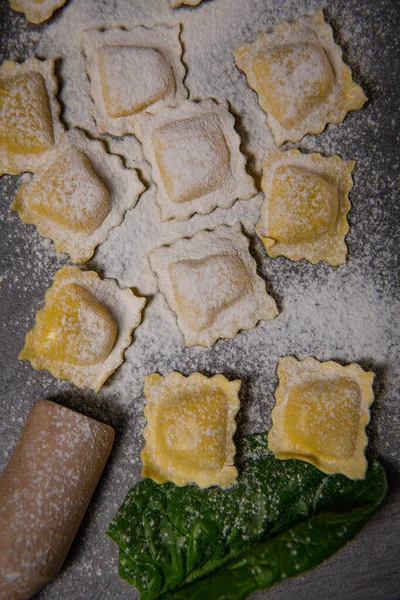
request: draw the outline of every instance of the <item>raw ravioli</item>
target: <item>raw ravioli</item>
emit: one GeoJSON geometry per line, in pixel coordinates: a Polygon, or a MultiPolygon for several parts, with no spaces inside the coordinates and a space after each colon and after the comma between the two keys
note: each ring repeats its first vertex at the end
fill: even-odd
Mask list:
{"type": "Polygon", "coordinates": [[[345,240],[349,227],[346,217],[350,209],[348,195],[353,185],[351,174],[355,164],[355,161],[344,161],[338,156],[324,157],[317,153],[303,154],[296,150],[285,151],[274,150],[268,152],[263,163],[263,176],[261,184],[265,197],[256,231],[263,243],[269,256],[274,257],[283,255],[293,260],[305,259],[313,263],[325,261],[335,266],[345,263],[347,251],[345,240]]]}
{"type": "Polygon", "coordinates": [[[56,97],[58,86],[56,78],[54,74],[55,60],[51,59],[43,61],[32,58],[20,63],[5,61],[0,67],[0,176],[5,173],[18,174],[27,171],[36,172],[46,161],[49,153],[64,130],[59,118],[60,109],[56,97]]]}
{"type": "Polygon", "coordinates": [[[97,245],[105,241],[111,229],[122,222],[125,212],[136,205],[139,196],[144,189],[135,170],[124,168],[120,158],[107,153],[101,141],[88,139],[81,130],[73,129],[63,134],[59,143],[52,149],[46,163],[29,182],[21,186],[11,207],[18,211],[22,220],[36,226],[40,234],[53,240],[57,249],[70,255],[72,262],[83,263],[90,259],[97,245]]]}
{"type": "Polygon", "coordinates": [[[234,465],[235,447],[233,438],[236,428],[235,416],[239,408],[239,397],[240,381],[228,381],[222,374],[208,378],[197,372],[185,377],[176,371],[165,376],[153,374],[146,377],[144,389],[147,401],[144,412],[147,422],[144,432],[146,443],[141,455],[143,465],[142,476],[150,477],[158,483],[171,481],[180,486],[193,482],[202,487],[213,485],[225,487],[237,478],[237,470],[234,465]]]}
{"type": "Polygon", "coordinates": [[[344,366],[332,361],[321,363],[313,358],[307,358],[300,361],[290,355],[279,359],[278,372],[279,383],[276,393],[276,404],[272,412],[273,425],[268,435],[269,446],[277,458],[283,459],[294,458],[309,462],[327,474],[341,473],[352,479],[364,478],[367,467],[367,461],[364,453],[368,440],[365,429],[370,419],[369,408],[374,399],[372,387],[374,376],[372,371],[366,372],[358,365],[354,363],[344,366]]]}
{"type": "Polygon", "coordinates": [[[136,130],[138,137],[142,143],[145,156],[152,166],[152,175],[157,187],[157,200],[160,206],[162,219],[176,218],[186,220],[194,213],[206,214],[218,207],[228,208],[238,199],[250,200],[257,192],[252,178],[246,171],[246,161],[240,150],[240,139],[234,128],[234,117],[230,114],[226,105],[219,104],[212,100],[194,102],[187,100],[176,108],[166,108],[155,115],[145,114],[138,118],[136,130]]]}
{"type": "Polygon", "coordinates": [[[180,25],[169,27],[158,25],[151,28],[138,26],[128,30],[118,27],[114,27],[102,30],[96,29],[88,29],[83,32],[83,48],[86,58],[86,66],[90,81],[90,92],[93,99],[93,111],[99,132],[120,136],[129,133],[135,133],[136,116],[143,111],[156,112],[164,106],[176,106],[187,97],[187,90],[184,85],[185,69],[181,60],[182,50],[180,39],[180,25]]]}
{"type": "Polygon", "coordinates": [[[255,262],[248,250],[249,242],[247,238],[242,232],[240,224],[230,227],[223,224],[212,231],[201,231],[191,238],[185,238],[178,240],[169,246],[162,246],[152,251],[149,256],[151,265],[158,277],[160,288],[177,317],[177,324],[184,336],[186,346],[196,345],[211,346],[218,338],[232,338],[242,329],[252,329],[261,320],[270,320],[276,317],[278,312],[275,302],[266,291],[264,281],[257,275],[255,262]]]}
{"type": "Polygon", "coordinates": [[[234,53],[237,66],[246,74],[249,86],[257,92],[261,108],[268,114],[268,122],[278,147],[286,141],[299,142],[307,133],[320,133],[328,123],[340,123],[349,111],[360,109],[367,100],[360,86],[353,81],[350,68],[344,64],[340,47],[334,42],[332,28],[325,22],[322,9],[313,14],[301,17],[291,23],[281,23],[271,34],[260,33],[253,43],[240,45],[234,53]]]}
{"type": "Polygon", "coordinates": [[[34,328],[27,333],[25,345],[18,358],[30,361],[33,368],[37,370],[46,369],[59,379],[69,380],[82,389],[89,387],[98,392],[104,383],[122,362],[125,349],[130,345],[134,329],[139,325],[145,299],[134,295],[130,289],[121,289],[115,280],[109,279],[102,280],[94,271],[82,271],[76,267],[63,267],[55,276],[53,284],[46,294],[45,305],[37,314],[34,328]]]}
{"type": "Polygon", "coordinates": [[[10,5],[13,10],[24,13],[27,20],[32,23],[38,24],[50,18],[55,10],[61,7],[65,4],[66,0],[9,0],[10,5]]]}

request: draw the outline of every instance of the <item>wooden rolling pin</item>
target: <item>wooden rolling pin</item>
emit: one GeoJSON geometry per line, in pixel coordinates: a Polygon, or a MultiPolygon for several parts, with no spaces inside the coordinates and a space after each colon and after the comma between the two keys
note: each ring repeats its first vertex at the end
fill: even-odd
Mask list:
{"type": "Polygon", "coordinates": [[[114,440],[114,430],[109,426],[49,401],[39,401],[34,406],[28,418],[19,442],[0,480],[0,600],[26,600],[39,591],[43,585],[55,578],[62,566],[109,456],[114,440]]]}

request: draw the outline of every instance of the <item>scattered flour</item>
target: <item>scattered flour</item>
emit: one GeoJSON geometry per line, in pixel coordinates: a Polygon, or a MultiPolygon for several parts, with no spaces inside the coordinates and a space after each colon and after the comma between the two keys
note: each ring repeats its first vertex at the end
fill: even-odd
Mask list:
{"type": "MultiPolygon", "coordinates": [[[[38,596],[43,600],[136,598],[136,592],[116,577],[116,546],[103,535],[128,489],[139,479],[143,425],[143,376],[158,371],[163,374],[176,370],[186,375],[196,370],[209,376],[218,373],[242,380],[238,435],[269,429],[278,357],[291,353],[299,359],[312,355],[318,359],[357,363],[376,372],[375,400],[370,435],[373,448],[392,470],[398,470],[399,420],[399,278],[396,254],[400,216],[397,202],[399,171],[396,150],[399,142],[396,132],[398,93],[390,85],[393,67],[385,68],[396,49],[395,8],[391,1],[355,3],[333,0],[326,11],[327,21],[335,26],[335,38],[345,50],[345,59],[370,100],[362,111],[350,114],[340,126],[331,125],[319,136],[306,136],[299,147],[303,150],[341,155],[345,160],[356,159],[350,213],[349,252],[346,264],[337,268],[268,257],[254,232],[263,198],[262,193],[229,209],[218,209],[206,216],[196,215],[186,222],[173,220],[162,224],[149,169],[138,141],[132,134],[121,139],[103,136],[109,149],[122,157],[127,166],[138,168],[148,188],[134,208],[98,249],[89,267],[148,297],[142,324],[135,330],[134,341],[125,354],[125,361],[97,396],[72,387],[17,361],[18,352],[56,270],[67,260],[29,226],[25,226],[8,210],[17,188],[15,177],[2,176],[0,214],[1,240],[0,275],[7,275],[1,286],[0,343],[10,356],[0,356],[5,401],[0,431],[6,453],[12,451],[22,426],[19,420],[39,397],[54,398],[117,426],[117,440],[110,463],[69,560],[57,580],[38,596]],[[156,294],[157,282],[146,255],[151,249],[204,229],[242,221],[251,238],[250,247],[269,292],[278,304],[280,316],[230,340],[221,340],[210,348],[185,348],[174,317],[162,295],[156,294]],[[380,44],[370,43],[374,35],[380,44]]],[[[321,4],[316,0],[283,0],[208,0],[193,8],[170,9],[168,0],[70,0],[51,22],[39,30],[27,25],[20,14],[6,17],[14,35],[7,38],[0,52],[1,59],[22,59],[31,55],[37,42],[37,57],[59,57],[58,72],[61,82],[62,120],[67,127],[80,126],[91,136],[98,137],[92,113],[92,103],[80,41],[83,27],[126,26],[182,23],[183,61],[187,69],[185,83],[192,99],[214,98],[222,103],[228,98],[242,141],[242,150],[250,160],[249,169],[259,184],[264,153],[275,146],[255,93],[247,85],[245,76],[236,68],[232,52],[239,44],[252,42],[260,31],[271,31],[277,24],[317,10],[321,4]]],[[[386,561],[376,553],[371,577],[387,571],[386,561]]],[[[310,590],[296,588],[296,598],[303,600],[310,590]]],[[[285,584],[275,591],[279,599],[286,589],[285,584]]],[[[353,550],[361,561],[361,551],[355,544],[353,550]]],[[[354,572],[352,581],[364,583],[354,572]]],[[[317,583],[316,574],[306,576],[317,583]]]]}

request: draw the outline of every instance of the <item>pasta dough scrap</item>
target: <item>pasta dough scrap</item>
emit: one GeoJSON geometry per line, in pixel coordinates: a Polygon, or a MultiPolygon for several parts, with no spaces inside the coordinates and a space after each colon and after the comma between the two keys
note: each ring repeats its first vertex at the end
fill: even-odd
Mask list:
{"type": "Polygon", "coordinates": [[[93,111],[99,132],[120,136],[130,133],[134,134],[137,115],[143,111],[156,112],[164,106],[176,106],[187,97],[187,90],[184,85],[185,69],[181,60],[182,50],[180,39],[180,25],[169,27],[158,25],[152,28],[138,26],[128,30],[118,27],[109,28],[104,30],[88,29],[83,32],[83,47],[86,58],[86,66],[90,81],[90,92],[94,102],[93,111]]]}
{"type": "Polygon", "coordinates": [[[130,289],[121,289],[115,280],[107,279],[103,280],[93,271],[82,272],[78,267],[64,267],[56,273],[52,287],[46,292],[45,307],[37,312],[35,326],[27,333],[25,345],[18,358],[29,361],[35,370],[48,369],[56,378],[69,380],[82,389],[89,387],[98,392],[104,383],[122,362],[125,349],[130,345],[134,329],[139,325],[145,299],[134,295],[130,289]]]}
{"type": "Polygon", "coordinates": [[[176,108],[165,108],[154,115],[143,114],[137,119],[136,134],[142,143],[145,156],[152,166],[152,175],[157,187],[157,198],[163,221],[173,218],[185,220],[195,213],[207,214],[217,207],[229,208],[238,199],[250,200],[257,192],[252,178],[246,171],[246,161],[240,150],[240,139],[234,128],[234,117],[230,114],[226,105],[219,104],[212,100],[194,102],[187,100],[176,108]]]}
{"type": "Polygon", "coordinates": [[[240,223],[232,227],[222,225],[211,231],[201,231],[192,237],[178,240],[169,246],[162,246],[152,251],[149,255],[151,265],[158,277],[160,289],[177,318],[177,324],[184,337],[186,346],[200,345],[211,346],[218,338],[232,338],[242,329],[251,329],[261,320],[269,320],[275,318],[278,313],[275,302],[266,291],[264,281],[256,274],[256,265],[248,250],[249,241],[242,233],[240,223]]]}
{"type": "Polygon", "coordinates": [[[274,257],[282,255],[296,261],[303,258],[313,263],[325,261],[335,266],[345,263],[347,251],[345,240],[349,227],[346,217],[350,209],[348,195],[353,185],[351,174],[355,164],[355,161],[344,161],[337,156],[326,158],[318,154],[303,154],[296,150],[285,151],[275,150],[268,152],[263,163],[263,176],[261,185],[265,195],[265,199],[261,209],[261,214],[256,230],[266,249],[268,255],[274,257]]]}
{"type": "Polygon", "coordinates": [[[126,211],[134,207],[144,187],[134,169],[124,168],[120,158],[107,153],[102,142],[87,138],[84,133],[77,129],[72,129],[63,134],[59,142],[52,150],[45,165],[39,170],[30,182],[21,186],[11,207],[18,211],[23,222],[35,225],[41,235],[52,239],[60,252],[67,252],[74,263],[83,263],[90,259],[97,245],[105,241],[111,229],[121,224],[126,211]]]}
{"type": "Polygon", "coordinates": [[[47,157],[53,146],[58,140],[63,130],[59,117],[60,110],[56,98],[58,85],[54,73],[55,61],[51,59],[43,61],[32,58],[20,63],[5,61],[0,67],[0,176],[6,173],[17,174],[27,171],[35,172],[46,161],[47,157]]]}
{"type": "Polygon", "coordinates": [[[208,378],[197,372],[185,377],[176,371],[163,376],[158,374],[146,375],[144,389],[147,401],[144,411],[147,422],[144,432],[146,443],[141,455],[143,465],[142,476],[151,478],[158,483],[172,482],[179,486],[194,482],[202,488],[214,485],[225,487],[237,479],[237,470],[234,465],[235,449],[233,438],[236,428],[235,416],[240,406],[238,395],[241,383],[239,380],[229,381],[221,374],[208,378]]]}
{"type": "Polygon", "coordinates": [[[321,363],[313,358],[307,358],[300,361],[290,355],[279,359],[278,370],[279,383],[276,393],[276,403],[272,413],[273,425],[268,435],[268,445],[278,459],[295,458],[309,462],[327,474],[341,473],[352,479],[364,478],[367,467],[367,461],[364,454],[368,441],[365,429],[370,419],[369,408],[373,401],[373,392],[372,387],[374,376],[372,371],[366,372],[358,365],[354,363],[344,367],[332,361],[321,363]]]}
{"type": "Polygon", "coordinates": [[[240,45],[234,53],[237,66],[246,74],[250,87],[257,92],[261,108],[267,113],[269,126],[273,133],[276,143],[279,147],[286,141],[299,142],[307,133],[320,133],[328,123],[341,123],[348,111],[360,109],[367,100],[360,86],[353,81],[350,68],[343,62],[341,49],[334,41],[331,27],[324,20],[322,8],[313,14],[301,17],[291,23],[283,23],[277,26],[272,34],[261,33],[253,43],[240,45]]]}
{"type": "Polygon", "coordinates": [[[202,0],[170,0],[171,7],[174,8],[175,8],[182,5],[195,6],[199,5],[202,0]]]}
{"type": "Polygon", "coordinates": [[[31,23],[38,24],[47,20],[51,17],[55,10],[63,6],[66,2],[66,0],[9,0],[9,4],[14,11],[24,13],[26,18],[31,23]]]}

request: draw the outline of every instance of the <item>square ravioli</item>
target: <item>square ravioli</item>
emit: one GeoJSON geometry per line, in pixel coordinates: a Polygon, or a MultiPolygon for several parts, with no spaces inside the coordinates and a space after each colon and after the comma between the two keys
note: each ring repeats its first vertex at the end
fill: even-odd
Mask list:
{"type": "Polygon", "coordinates": [[[348,196],[353,184],[351,175],[355,161],[344,161],[337,156],[325,158],[319,154],[303,154],[296,150],[285,151],[275,150],[267,153],[263,166],[263,176],[261,185],[266,197],[261,208],[261,214],[256,230],[266,249],[268,255],[272,257],[283,255],[295,261],[305,259],[312,263],[325,261],[335,266],[345,263],[347,250],[345,238],[349,228],[346,216],[351,208],[348,196]]]}
{"type": "Polygon", "coordinates": [[[246,200],[254,197],[257,192],[252,178],[246,171],[246,161],[240,150],[240,138],[234,129],[235,121],[225,104],[219,104],[212,100],[194,102],[187,100],[176,108],[166,108],[154,115],[144,114],[137,119],[136,134],[142,143],[145,157],[151,165],[153,179],[157,186],[157,198],[163,221],[173,218],[185,220],[195,213],[207,214],[218,207],[229,208],[238,199],[246,200]]]}
{"type": "Polygon", "coordinates": [[[158,483],[172,482],[179,486],[194,483],[203,488],[213,485],[225,487],[237,479],[237,470],[234,465],[235,449],[233,438],[236,428],[235,418],[240,406],[238,395],[241,383],[239,380],[229,382],[222,374],[208,378],[196,372],[186,377],[175,371],[163,376],[158,374],[146,375],[144,389],[147,402],[144,411],[147,422],[144,432],[146,444],[141,455],[143,465],[142,476],[151,478],[158,483]]]}
{"type": "Polygon", "coordinates": [[[145,299],[134,295],[130,289],[121,289],[115,280],[109,279],[102,280],[94,271],[82,271],[77,267],[69,267],[65,266],[56,273],[52,287],[46,292],[44,308],[38,311],[34,328],[27,333],[24,347],[19,355],[19,360],[30,360],[32,367],[36,370],[46,369],[57,378],[71,381],[78,387],[83,389],[90,387],[97,393],[104,383],[123,361],[123,353],[131,343],[134,329],[140,324],[145,299]]]}
{"type": "Polygon", "coordinates": [[[66,0],[9,0],[10,7],[15,11],[24,13],[27,20],[31,23],[38,24],[50,18],[55,10],[61,7],[65,4],[66,0]]]}
{"type": "Polygon", "coordinates": [[[327,474],[341,473],[352,479],[364,478],[367,467],[367,461],[364,453],[368,442],[365,429],[370,419],[369,408],[373,401],[373,392],[372,388],[374,376],[372,371],[366,372],[358,365],[354,363],[344,366],[332,361],[320,362],[312,358],[298,360],[292,356],[279,358],[278,371],[279,384],[275,394],[276,404],[272,411],[273,425],[268,434],[268,445],[277,458],[284,459],[293,458],[309,462],[327,474]]]}
{"type": "Polygon", "coordinates": [[[107,238],[110,230],[122,222],[125,212],[136,205],[139,195],[145,190],[134,169],[124,168],[120,157],[107,153],[102,142],[87,138],[84,133],[77,129],[72,129],[63,134],[58,144],[51,150],[46,164],[41,167],[31,181],[22,185],[19,189],[11,208],[18,211],[23,222],[35,225],[41,235],[52,239],[59,251],[68,253],[74,263],[83,263],[90,259],[94,252],[95,247],[107,238]]]}
{"type": "Polygon", "coordinates": [[[55,60],[50,59],[43,61],[31,58],[22,63],[6,61],[0,65],[0,176],[6,173],[17,174],[27,171],[34,172],[45,162],[52,147],[58,140],[64,130],[59,118],[60,110],[56,97],[58,87],[57,80],[54,74],[55,60]]]}
{"type": "Polygon", "coordinates": [[[269,126],[273,133],[276,143],[279,147],[286,141],[298,142],[308,133],[320,133],[328,123],[341,123],[348,111],[360,109],[367,100],[360,86],[353,81],[350,68],[344,64],[340,47],[334,42],[332,29],[324,20],[322,8],[313,14],[301,17],[291,23],[283,23],[277,26],[272,34],[260,33],[253,43],[240,45],[234,53],[237,66],[246,74],[250,87],[257,92],[261,108],[267,113],[269,126]]]}
{"type": "Polygon", "coordinates": [[[143,111],[155,112],[164,106],[176,106],[187,97],[187,90],[184,85],[185,69],[181,60],[182,50],[180,39],[180,25],[169,27],[158,25],[152,28],[138,26],[128,30],[118,27],[101,30],[97,29],[86,29],[82,35],[83,48],[86,58],[87,71],[90,79],[90,92],[93,99],[94,116],[99,133],[107,133],[117,136],[135,132],[136,116],[143,111]]]}
{"type": "Polygon", "coordinates": [[[149,255],[151,265],[158,277],[160,289],[177,318],[177,324],[184,337],[186,346],[200,345],[211,346],[218,338],[232,338],[241,330],[253,329],[260,320],[270,320],[276,317],[278,313],[275,301],[267,294],[265,283],[256,273],[256,264],[249,251],[249,240],[242,232],[240,224],[238,223],[232,227],[223,225],[211,231],[200,231],[192,237],[179,239],[169,246],[162,246],[152,251],[149,255]]]}

